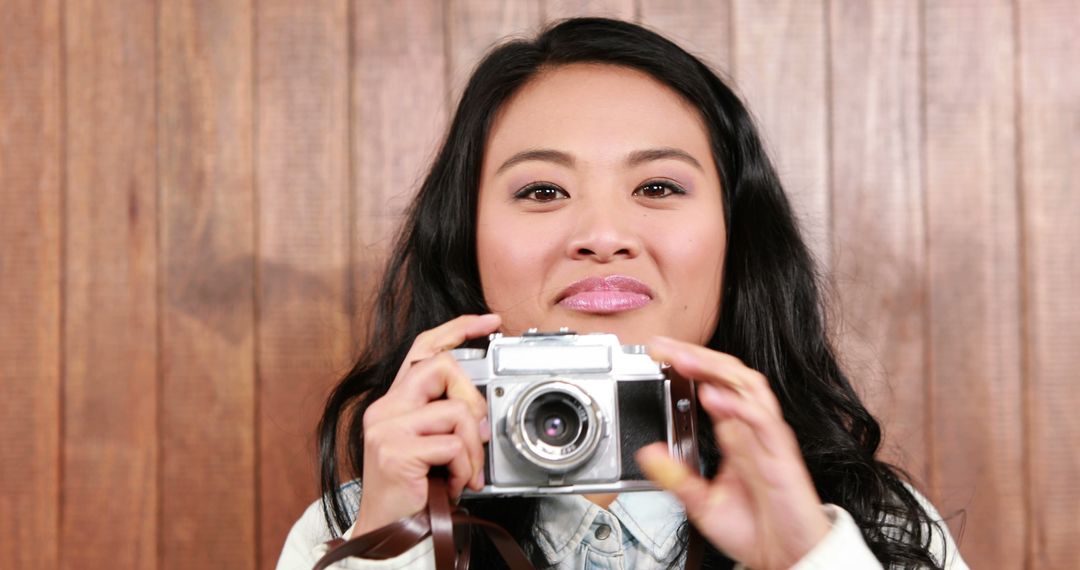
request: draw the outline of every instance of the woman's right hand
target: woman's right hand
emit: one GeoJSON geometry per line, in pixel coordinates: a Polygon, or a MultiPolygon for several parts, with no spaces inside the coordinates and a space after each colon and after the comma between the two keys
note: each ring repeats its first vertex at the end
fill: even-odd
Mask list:
{"type": "Polygon", "coordinates": [[[361,535],[416,513],[427,505],[428,473],[431,467],[446,465],[450,473],[449,490],[453,497],[459,496],[466,486],[477,491],[483,487],[484,443],[490,440],[490,426],[487,416],[487,403],[448,351],[469,339],[483,337],[497,330],[501,322],[497,314],[462,316],[422,333],[415,339],[388,392],[369,406],[363,416],[364,440],[364,463],[362,477],[362,497],[353,536],[361,535]]]}

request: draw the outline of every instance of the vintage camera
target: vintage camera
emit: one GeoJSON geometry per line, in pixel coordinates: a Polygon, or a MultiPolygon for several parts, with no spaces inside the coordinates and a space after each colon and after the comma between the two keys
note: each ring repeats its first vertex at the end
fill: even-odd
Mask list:
{"type": "Polygon", "coordinates": [[[677,376],[670,367],[656,364],[639,345],[621,345],[614,334],[579,334],[563,329],[555,333],[532,330],[518,338],[492,334],[488,349],[456,349],[453,355],[487,400],[493,436],[486,448],[485,487],[481,492],[466,491],[466,495],[539,495],[553,493],[601,493],[656,489],[643,475],[633,455],[640,447],[658,441],[666,441],[673,456],[697,467],[696,424],[696,402],[692,383],[677,376]]]}

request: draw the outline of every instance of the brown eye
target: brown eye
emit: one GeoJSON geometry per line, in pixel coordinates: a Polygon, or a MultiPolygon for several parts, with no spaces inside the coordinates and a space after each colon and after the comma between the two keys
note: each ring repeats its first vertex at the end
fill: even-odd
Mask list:
{"type": "Polygon", "coordinates": [[[649,198],[665,198],[674,194],[686,194],[685,190],[676,184],[665,181],[652,181],[641,186],[634,191],[634,195],[649,198]]]}
{"type": "Polygon", "coordinates": [[[537,202],[550,202],[559,199],[569,198],[569,195],[562,189],[552,185],[543,184],[545,185],[529,185],[515,193],[514,197],[517,199],[531,200],[537,202]]]}

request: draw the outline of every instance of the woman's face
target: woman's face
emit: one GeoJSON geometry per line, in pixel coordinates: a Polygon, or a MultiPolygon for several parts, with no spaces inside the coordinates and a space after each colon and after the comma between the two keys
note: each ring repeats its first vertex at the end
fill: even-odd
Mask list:
{"type": "Polygon", "coordinates": [[[704,125],[697,111],[673,91],[642,72],[609,65],[575,64],[544,71],[506,103],[493,125],[485,153],[479,193],[477,244],[479,267],[485,299],[492,310],[502,316],[504,333],[517,335],[534,326],[542,331],[568,327],[579,332],[613,332],[625,343],[642,343],[656,333],[701,344],[709,339],[718,319],[725,241],[721,188],[704,125]]]}

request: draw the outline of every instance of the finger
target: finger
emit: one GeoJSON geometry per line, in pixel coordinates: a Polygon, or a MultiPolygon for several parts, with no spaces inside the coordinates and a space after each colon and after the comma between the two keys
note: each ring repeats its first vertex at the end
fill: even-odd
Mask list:
{"type": "MultiPolygon", "coordinates": [[[[737,411],[717,409],[711,401],[716,392],[740,405],[739,399],[705,385],[703,407],[713,418],[713,427],[717,443],[724,458],[724,469],[731,469],[748,485],[762,492],[784,486],[791,481],[790,474],[804,472],[802,456],[793,431],[786,424],[778,423],[764,429],[750,425],[737,411]]],[[[745,406],[745,399],[740,403],[745,406]]]]}
{"type": "Polygon", "coordinates": [[[452,497],[458,497],[471,479],[473,471],[468,455],[464,452],[465,444],[461,438],[455,435],[432,435],[414,439],[410,446],[406,451],[430,467],[446,465],[450,475],[448,485],[452,497]]]}
{"type": "Polygon", "coordinates": [[[468,405],[471,414],[478,419],[486,418],[488,411],[487,402],[450,353],[443,353],[414,364],[407,372],[392,385],[386,396],[391,399],[389,407],[392,412],[400,414],[416,409],[431,401],[439,399],[445,395],[448,399],[460,400],[468,405]]]}
{"type": "Polygon", "coordinates": [[[765,478],[769,472],[768,466],[763,465],[766,454],[761,448],[751,428],[737,419],[732,418],[718,423],[714,423],[713,427],[717,443],[723,456],[723,470],[734,472],[739,480],[743,481],[748,487],[760,490],[768,488],[768,482],[765,478]]]}
{"type": "Polygon", "coordinates": [[[467,407],[463,402],[450,400],[441,400],[430,403],[422,409],[401,418],[398,422],[403,429],[421,436],[452,433],[460,438],[464,444],[472,470],[467,481],[471,488],[478,491],[483,485],[483,468],[485,455],[478,421],[469,415],[467,407]]]}
{"type": "Polygon", "coordinates": [[[789,455],[798,445],[785,422],[764,409],[757,401],[739,396],[734,391],[717,387],[713,385],[699,385],[698,402],[713,420],[714,424],[718,429],[723,423],[736,419],[747,426],[759,444],[762,451],[778,457],[789,455]]]}
{"type": "Polygon", "coordinates": [[[710,489],[707,481],[695,473],[684,464],[670,457],[665,443],[654,443],[641,448],[634,456],[645,474],[658,487],[671,493],[685,506],[687,515],[691,520],[697,519],[698,515],[710,500],[710,489]]]}
{"type": "Polygon", "coordinates": [[[647,346],[648,354],[656,361],[669,363],[678,372],[685,377],[730,389],[741,395],[758,400],[769,412],[777,417],[782,417],[781,407],[765,376],[749,367],[736,357],[704,347],[661,336],[651,338],[647,346]]]}
{"type": "Polygon", "coordinates": [[[430,357],[436,354],[455,348],[467,340],[485,336],[496,331],[502,322],[500,316],[492,313],[483,315],[463,315],[421,333],[414,341],[402,364],[399,374],[413,363],[430,357]]]}

